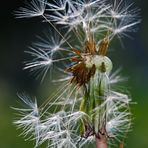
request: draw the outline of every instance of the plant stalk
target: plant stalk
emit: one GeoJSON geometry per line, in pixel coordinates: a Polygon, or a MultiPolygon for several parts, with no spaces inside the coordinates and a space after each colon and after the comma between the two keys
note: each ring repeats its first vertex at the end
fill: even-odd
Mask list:
{"type": "Polygon", "coordinates": [[[99,137],[99,139],[97,135],[96,138],[96,148],[107,148],[107,141],[105,137],[105,135],[101,135],[100,133],[99,137]]]}

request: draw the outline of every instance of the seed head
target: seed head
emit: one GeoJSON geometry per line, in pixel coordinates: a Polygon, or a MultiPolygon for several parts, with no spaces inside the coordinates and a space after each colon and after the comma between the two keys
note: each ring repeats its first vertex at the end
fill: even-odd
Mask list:
{"type": "Polygon", "coordinates": [[[22,18],[40,16],[44,19],[44,23],[48,23],[52,29],[45,34],[45,38],[41,37],[38,37],[38,42],[32,44],[31,50],[27,51],[32,57],[32,60],[25,63],[24,69],[28,69],[39,77],[41,76],[43,80],[49,69],[52,74],[52,68],[56,67],[61,73],[62,77],[58,80],[54,80],[54,82],[63,82],[58,90],[44,103],[39,108],[36,101],[30,101],[30,97],[23,95],[18,97],[29,107],[26,109],[15,109],[21,113],[19,119],[14,122],[18,127],[23,129],[23,135],[30,136],[29,138],[36,141],[36,147],[45,142],[48,143],[47,147],[68,148],[86,147],[87,144],[94,144],[95,139],[102,140],[108,145],[123,141],[131,126],[131,116],[129,104],[131,100],[128,95],[116,90],[118,82],[125,80],[119,76],[119,70],[112,74],[113,65],[110,57],[108,57],[108,53],[112,39],[117,36],[118,37],[127,36],[127,32],[134,31],[133,27],[140,22],[137,17],[138,13],[138,9],[132,9],[133,4],[129,4],[124,0],[111,2],[107,0],[53,0],[52,2],[43,0],[33,0],[25,6],[20,8],[16,13],[18,18],[22,18]]]}

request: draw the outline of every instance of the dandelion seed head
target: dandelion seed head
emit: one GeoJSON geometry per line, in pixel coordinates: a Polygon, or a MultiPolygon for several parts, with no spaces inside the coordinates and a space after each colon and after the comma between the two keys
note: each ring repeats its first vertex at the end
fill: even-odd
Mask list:
{"type": "Polygon", "coordinates": [[[51,76],[53,68],[59,65],[55,63],[60,63],[61,67],[57,69],[63,74],[63,77],[53,81],[60,83],[64,81],[64,83],[58,91],[52,95],[50,99],[39,107],[38,106],[36,101],[32,102],[28,96],[20,96],[20,98],[28,107],[23,109],[14,108],[21,113],[20,114],[19,119],[14,122],[18,127],[23,129],[23,135],[27,136],[31,139],[36,141],[36,146],[38,146],[45,142],[49,143],[47,147],[70,148],[85,147],[86,144],[93,143],[99,136],[99,140],[103,137],[106,141],[121,141],[129,130],[131,125],[131,115],[129,107],[131,99],[128,95],[117,91],[116,87],[117,83],[123,80],[117,72],[111,74],[113,66],[111,58],[108,54],[108,50],[110,46],[112,39],[116,36],[120,39],[129,32],[134,31],[134,27],[140,22],[137,18],[137,9],[131,9],[132,4],[128,5],[123,0],[119,1],[116,0],[112,3],[106,0],[75,0],[55,0],[51,2],[38,0],[32,0],[30,3],[16,11],[17,17],[22,18],[41,16],[44,20],[44,22],[49,24],[53,29],[45,33],[43,37],[38,37],[39,42],[33,43],[29,51],[25,51],[33,58],[25,63],[24,69],[28,69],[38,77],[42,77],[42,81],[49,70],[51,76]]]}

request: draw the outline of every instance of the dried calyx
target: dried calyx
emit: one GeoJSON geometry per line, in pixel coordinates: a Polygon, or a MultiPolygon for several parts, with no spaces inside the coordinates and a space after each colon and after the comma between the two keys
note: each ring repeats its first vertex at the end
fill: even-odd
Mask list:
{"type": "Polygon", "coordinates": [[[93,40],[93,39],[90,40],[85,42],[84,51],[84,53],[82,53],[78,50],[74,48],[73,50],[77,57],[72,58],[72,60],[74,63],[71,67],[67,68],[66,71],[71,72],[73,76],[73,77],[71,80],[71,82],[73,82],[79,85],[80,86],[84,85],[89,82],[92,76],[94,76],[96,71],[98,71],[102,73],[108,73],[111,71],[112,67],[112,63],[111,61],[106,55],[109,42],[110,41],[106,38],[104,38],[100,43],[99,47],[97,50],[96,44],[93,40]]]}

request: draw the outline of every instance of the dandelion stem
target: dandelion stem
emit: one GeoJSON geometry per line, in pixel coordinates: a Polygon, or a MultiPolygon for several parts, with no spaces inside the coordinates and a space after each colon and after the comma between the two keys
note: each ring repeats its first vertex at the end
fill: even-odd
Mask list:
{"type": "Polygon", "coordinates": [[[107,148],[107,142],[105,137],[104,139],[104,135],[102,135],[98,138],[96,135],[96,148],[107,148]]]}

